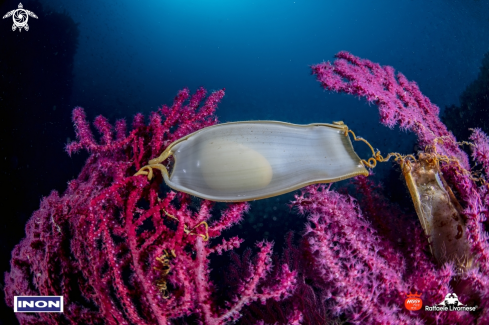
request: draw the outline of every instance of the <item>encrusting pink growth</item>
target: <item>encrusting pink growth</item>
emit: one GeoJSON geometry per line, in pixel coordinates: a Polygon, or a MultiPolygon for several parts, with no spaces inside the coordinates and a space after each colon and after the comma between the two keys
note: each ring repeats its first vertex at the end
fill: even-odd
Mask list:
{"type": "Polygon", "coordinates": [[[478,162],[483,166],[485,174],[489,176],[489,139],[487,135],[480,129],[477,128],[473,130],[473,134],[471,135],[470,140],[473,141],[472,154],[473,159],[478,162]]]}
{"type": "Polygon", "coordinates": [[[176,97],[172,107],[165,106],[150,115],[149,125],[145,125],[143,115],[138,113],[134,118],[132,129],[127,135],[125,120],[116,121],[115,128],[102,116],[96,117],[94,125],[101,135],[99,143],[95,140],[82,108],[77,108],[72,112],[78,141],[68,144],[66,149],[69,154],[86,148],[91,154],[78,178],[69,182],[67,190],[61,196],[55,191],[42,200],[40,209],[33,214],[26,227],[26,237],[12,252],[11,271],[5,275],[5,290],[7,303],[12,306],[14,295],[63,295],[65,300],[64,313],[18,313],[17,317],[22,324],[169,324],[170,320],[192,315],[205,324],[223,324],[230,320],[237,319],[243,306],[257,300],[281,299],[290,295],[294,288],[295,274],[285,265],[271,265],[272,243],[258,242],[258,256],[254,263],[248,265],[250,272],[233,295],[233,300],[222,306],[213,298],[214,286],[210,280],[209,257],[213,252],[219,254],[239,247],[243,240],[237,237],[216,240],[224,230],[239,222],[248,208],[247,203],[231,204],[217,220],[211,215],[212,201],[194,202],[189,195],[170,191],[160,198],[161,176],[150,183],[145,176],[133,176],[135,172],[149,160],[160,154],[168,144],[181,137],[217,122],[213,114],[218,103],[224,95],[224,90],[213,92],[199,109],[199,105],[205,98],[205,89],[199,89],[192,97],[185,88],[176,97]],[[281,271],[272,278],[271,270],[277,268],[281,271]]]}

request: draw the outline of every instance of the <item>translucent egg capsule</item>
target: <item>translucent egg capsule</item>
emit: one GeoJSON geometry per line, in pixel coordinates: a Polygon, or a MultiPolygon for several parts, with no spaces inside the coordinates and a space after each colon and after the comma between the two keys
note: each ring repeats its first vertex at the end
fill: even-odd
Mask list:
{"type": "Polygon", "coordinates": [[[348,127],[342,123],[332,124],[320,124],[298,125],[273,121],[249,121],[220,124],[202,129],[172,143],[160,157],[152,160],[140,173],[152,175],[151,167],[162,171],[164,180],[171,188],[205,199],[223,202],[234,202],[256,200],[283,194],[311,184],[333,182],[360,175],[369,175],[360,159],[353,149],[348,133],[348,127]],[[170,156],[174,157],[174,165],[170,172],[160,164],[170,156]]]}

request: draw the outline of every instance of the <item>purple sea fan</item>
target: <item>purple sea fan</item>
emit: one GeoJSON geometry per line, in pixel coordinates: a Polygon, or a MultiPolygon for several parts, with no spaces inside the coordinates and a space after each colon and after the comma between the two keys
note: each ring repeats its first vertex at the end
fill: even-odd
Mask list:
{"type": "MultiPolygon", "coordinates": [[[[403,210],[384,196],[382,187],[362,175],[353,181],[354,191],[347,196],[322,185],[307,186],[292,202],[292,207],[309,218],[298,248],[289,243],[285,249],[292,266],[299,274],[298,288],[316,298],[308,300],[322,303],[302,304],[304,298],[296,294],[279,304],[268,303],[265,309],[254,304],[246,316],[261,315],[267,310],[274,311],[263,317],[270,324],[282,324],[287,311],[294,310],[305,316],[310,315],[322,317],[324,321],[337,319],[357,324],[489,324],[489,292],[488,269],[489,255],[487,229],[488,184],[486,180],[489,163],[489,140],[483,132],[476,130],[471,138],[473,157],[485,170],[478,184],[471,174],[467,155],[460,147],[456,140],[439,119],[437,106],[421,93],[416,83],[408,81],[401,73],[395,74],[393,67],[385,67],[340,51],[334,64],[327,62],[313,66],[312,70],[325,89],[360,96],[379,106],[382,124],[392,128],[398,123],[403,129],[416,132],[422,150],[435,147],[437,154],[446,156],[440,170],[460,196],[467,229],[466,234],[476,261],[476,266],[462,274],[457,273],[453,263],[438,264],[430,253],[428,240],[414,214],[403,210]],[[410,311],[403,306],[410,292],[420,292],[424,307],[443,303],[447,294],[456,292],[462,304],[477,306],[476,311],[437,312],[424,310],[410,311]]],[[[305,317],[302,324],[317,324],[305,317]]]]}
{"type": "Polygon", "coordinates": [[[272,243],[261,242],[258,246],[258,256],[255,262],[249,265],[250,275],[234,294],[232,302],[224,306],[217,303],[213,295],[215,288],[210,279],[209,256],[239,247],[243,240],[238,237],[208,241],[221,235],[222,231],[239,222],[248,208],[247,203],[231,204],[216,221],[211,215],[212,201],[200,201],[197,205],[188,194],[169,192],[160,196],[161,175],[149,183],[146,176],[132,176],[150,159],[160,154],[168,144],[179,138],[217,121],[213,114],[217,104],[224,95],[223,90],[212,93],[199,108],[206,92],[200,88],[191,98],[186,88],[177,95],[171,108],[166,106],[150,115],[149,125],[145,125],[143,115],[135,115],[132,131],[128,134],[124,120],[117,121],[114,128],[103,116],[96,117],[94,125],[102,135],[99,143],[95,140],[82,108],[76,108],[72,113],[78,141],[67,145],[68,154],[86,148],[91,154],[78,178],[69,182],[67,190],[61,196],[55,191],[42,200],[40,209],[33,214],[26,227],[26,237],[13,249],[10,272],[5,274],[5,293],[7,305],[12,306],[14,295],[63,295],[65,303],[64,313],[16,313],[21,324],[168,324],[171,320],[191,315],[205,324],[223,324],[230,319],[238,319],[240,310],[244,305],[256,300],[279,299],[288,296],[294,287],[295,273],[290,271],[286,265],[273,265],[271,261],[272,243]],[[280,268],[277,279],[269,279],[273,267],[280,268]]]}
{"type": "Polygon", "coordinates": [[[332,315],[337,317],[343,314],[349,321],[359,324],[365,324],[383,320],[387,323],[406,323],[410,318],[401,308],[404,299],[402,293],[409,291],[410,284],[405,282],[402,275],[405,271],[404,260],[398,253],[392,254],[392,245],[380,236],[376,232],[364,218],[360,209],[353,198],[330,190],[324,186],[308,186],[292,203],[301,213],[309,215],[302,244],[309,252],[312,264],[307,275],[312,278],[315,286],[320,288],[323,301],[327,304],[332,315]]]}
{"type": "MultiPolygon", "coordinates": [[[[479,306],[476,312],[456,312],[442,313],[421,311],[414,314],[427,323],[486,324],[489,320],[488,300],[489,286],[489,244],[486,230],[489,204],[487,174],[489,141],[484,133],[476,129],[471,137],[473,157],[484,169],[478,177],[471,173],[467,154],[461,149],[460,145],[439,119],[439,108],[423,95],[415,82],[409,81],[400,73],[395,74],[392,67],[380,65],[354,56],[346,52],[340,52],[333,63],[327,62],[312,66],[312,71],[325,89],[364,97],[370,102],[378,105],[382,123],[391,128],[398,124],[405,130],[413,131],[417,135],[421,148],[439,160],[442,175],[456,192],[461,206],[460,212],[466,227],[465,236],[474,260],[473,268],[462,274],[454,272],[454,264],[437,265],[431,256],[425,254],[427,241],[420,233],[420,224],[413,231],[407,222],[406,227],[390,227],[391,232],[402,234],[409,230],[412,237],[407,250],[396,249],[392,236],[380,231],[375,237],[354,225],[348,226],[348,222],[355,214],[346,197],[340,198],[328,191],[319,191],[314,187],[310,188],[294,203],[298,208],[311,214],[311,225],[306,236],[314,236],[311,244],[319,266],[325,263],[338,272],[319,277],[328,280],[340,275],[339,281],[329,283],[332,288],[326,287],[327,296],[333,299],[336,313],[344,313],[354,320],[359,320],[363,317],[369,318],[371,323],[383,323],[383,317],[397,316],[400,312],[389,309],[397,291],[401,288],[400,281],[423,293],[423,303],[430,306],[441,302],[447,293],[456,292],[463,303],[479,306]],[[391,298],[379,303],[385,307],[378,309],[377,316],[361,316],[364,309],[363,304],[355,305],[354,295],[363,293],[357,288],[366,284],[376,289],[370,292],[374,298],[382,299],[386,295],[391,298]],[[345,235],[335,238],[329,230],[336,229],[345,235]],[[390,260],[396,250],[401,254],[397,262],[390,260]],[[349,285],[347,281],[351,281],[350,273],[360,279],[349,285]],[[370,271],[373,277],[363,277],[363,271],[370,271]],[[344,215],[346,219],[336,220],[336,214],[344,215]],[[335,292],[340,292],[340,299],[333,298],[335,292]],[[357,241],[368,246],[359,249],[357,241]],[[331,256],[340,258],[335,265],[331,256]],[[336,211],[331,202],[337,202],[336,211]],[[372,256],[369,248],[378,254],[372,256]],[[334,245],[330,244],[330,240],[336,240],[334,245]],[[379,277],[390,281],[379,281],[379,277]],[[319,234],[316,229],[325,230],[319,234]],[[385,264],[382,258],[390,262],[385,264]],[[378,289],[382,294],[376,295],[378,289]]],[[[363,189],[363,198],[358,206],[364,213],[367,220],[372,220],[372,229],[385,230],[381,220],[388,224],[392,224],[392,215],[387,212],[394,203],[380,204],[379,196],[372,196],[362,177],[357,177],[357,188],[363,189]]],[[[400,215],[401,224],[407,221],[400,215]]]]}
{"type": "MultiPolygon", "coordinates": [[[[354,324],[434,324],[439,323],[462,324],[484,324],[485,312],[451,312],[409,311],[403,306],[409,292],[420,292],[424,306],[432,306],[443,302],[445,296],[454,291],[453,285],[462,282],[474,286],[478,285],[475,278],[485,277],[479,272],[469,272],[464,276],[464,280],[456,275],[452,263],[438,267],[428,252],[428,240],[423,236],[421,227],[414,227],[412,216],[400,215],[404,219],[397,224],[402,227],[392,227],[390,231],[400,235],[405,245],[399,247],[397,240],[392,240],[392,234],[385,234],[383,228],[378,225],[375,219],[397,218],[398,207],[394,204],[377,206],[382,207],[374,218],[370,213],[363,214],[362,209],[369,210],[366,206],[360,204],[351,196],[334,191],[323,185],[314,185],[306,188],[296,198],[291,205],[301,213],[308,216],[308,223],[300,243],[301,259],[300,268],[311,288],[323,303],[330,319],[344,319],[354,324]]],[[[459,296],[461,301],[474,305],[470,297],[462,292],[459,296]]],[[[304,305],[301,311],[304,315],[313,313],[304,305]]],[[[368,181],[365,177],[359,177],[363,183],[368,181]]]]}

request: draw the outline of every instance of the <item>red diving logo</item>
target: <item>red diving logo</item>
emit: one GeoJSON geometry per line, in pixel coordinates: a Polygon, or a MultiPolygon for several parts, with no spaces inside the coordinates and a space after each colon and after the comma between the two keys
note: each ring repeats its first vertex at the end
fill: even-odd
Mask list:
{"type": "Polygon", "coordinates": [[[422,307],[422,300],[420,299],[421,295],[421,293],[409,293],[411,294],[407,294],[407,298],[404,303],[407,310],[414,311],[420,310],[422,307]]]}

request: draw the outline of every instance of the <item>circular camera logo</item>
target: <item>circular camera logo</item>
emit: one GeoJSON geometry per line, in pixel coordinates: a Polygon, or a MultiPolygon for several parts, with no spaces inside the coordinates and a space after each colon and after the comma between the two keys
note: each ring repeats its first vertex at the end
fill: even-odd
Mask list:
{"type": "Polygon", "coordinates": [[[407,294],[407,298],[404,303],[407,310],[414,311],[420,310],[421,309],[423,304],[421,298],[420,300],[421,294],[422,293],[416,293],[418,292],[414,293],[407,294]]]}

